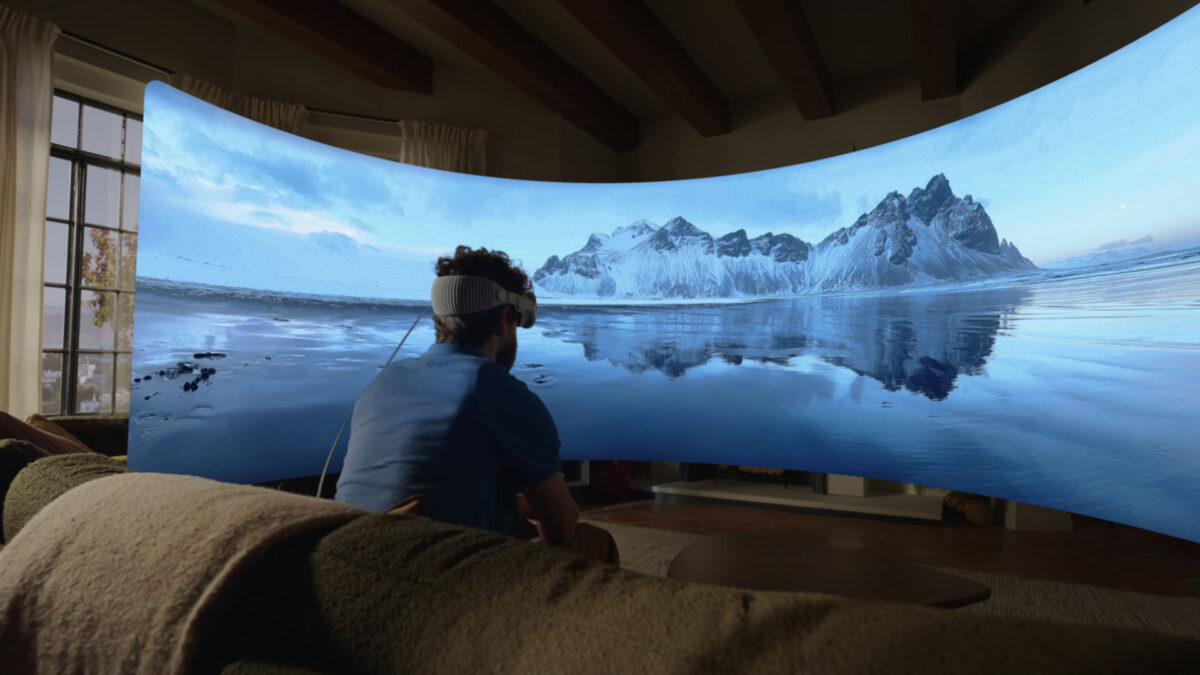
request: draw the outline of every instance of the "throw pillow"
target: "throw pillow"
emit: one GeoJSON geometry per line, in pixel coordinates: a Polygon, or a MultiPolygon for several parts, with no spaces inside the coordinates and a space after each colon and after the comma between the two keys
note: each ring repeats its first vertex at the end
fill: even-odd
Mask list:
{"type": "Polygon", "coordinates": [[[4,412],[0,411],[0,439],[10,438],[27,441],[37,446],[51,454],[76,454],[91,451],[77,442],[72,442],[66,438],[37,429],[4,412]]]}
{"type": "Polygon", "coordinates": [[[406,498],[386,511],[387,514],[396,515],[400,514],[415,515],[421,515],[423,500],[423,494],[417,494],[406,498]]]}
{"type": "Polygon", "coordinates": [[[63,427],[54,421],[45,417],[38,413],[34,413],[26,418],[25,422],[36,429],[58,436],[77,445],[80,452],[92,452],[92,449],[80,439],[63,427]]]}

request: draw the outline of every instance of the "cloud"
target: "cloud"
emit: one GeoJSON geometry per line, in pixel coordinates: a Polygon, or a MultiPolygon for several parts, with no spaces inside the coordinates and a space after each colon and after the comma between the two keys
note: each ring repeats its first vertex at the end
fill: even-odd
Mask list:
{"type": "Polygon", "coordinates": [[[220,111],[200,108],[185,116],[186,110],[175,110],[173,115],[155,117],[154,124],[160,128],[149,136],[148,161],[156,171],[171,173],[182,186],[191,186],[198,178],[222,185],[238,186],[243,189],[239,196],[255,203],[267,201],[284,202],[294,207],[339,211],[385,207],[390,213],[403,212],[390,185],[390,164],[383,161],[371,161],[348,153],[303,142],[274,130],[246,126],[249,122],[220,111]],[[291,142],[281,142],[281,136],[291,142]]]}
{"type": "Polygon", "coordinates": [[[193,201],[192,208],[197,212],[208,215],[228,223],[305,235],[324,232],[341,234],[356,243],[361,243],[358,238],[361,234],[358,228],[344,223],[336,217],[320,211],[301,209],[275,204],[270,204],[262,206],[233,200],[214,200],[201,197],[193,201]]]}
{"type": "MultiPolygon", "coordinates": [[[[378,233],[378,229],[377,227],[366,222],[360,218],[351,215],[348,220],[361,231],[364,232],[374,234],[378,233]]],[[[403,215],[403,210],[397,206],[396,209],[399,213],[399,215],[403,215]]]]}
{"type": "Polygon", "coordinates": [[[233,186],[231,197],[235,201],[241,203],[265,207],[271,205],[271,199],[269,194],[265,190],[257,186],[243,185],[233,186]]]}
{"type": "Polygon", "coordinates": [[[348,236],[339,232],[321,231],[308,234],[309,239],[319,246],[327,251],[337,254],[353,253],[359,250],[359,246],[355,240],[348,236]]]}
{"type": "Polygon", "coordinates": [[[1117,250],[1155,242],[1152,235],[1147,235],[1132,241],[1125,238],[1113,241],[1101,245],[1095,250],[1102,251],[1117,250]]]}

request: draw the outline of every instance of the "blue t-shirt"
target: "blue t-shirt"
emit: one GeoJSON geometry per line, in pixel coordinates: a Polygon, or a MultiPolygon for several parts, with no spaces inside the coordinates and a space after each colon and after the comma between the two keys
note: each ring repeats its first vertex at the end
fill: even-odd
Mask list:
{"type": "Polygon", "coordinates": [[[561,472],[560,443],[555,424],[540,398],[498,364],[488,360],[476,347],[438,342],[419,358],[397,361],[384,368],[358,399],[353,412],[347,455],[337,486],[336,499],[377,512],[385,511],[409,496],[423,494],[422,516],[507,533],[515,510],[515,494],[561,472]]]}

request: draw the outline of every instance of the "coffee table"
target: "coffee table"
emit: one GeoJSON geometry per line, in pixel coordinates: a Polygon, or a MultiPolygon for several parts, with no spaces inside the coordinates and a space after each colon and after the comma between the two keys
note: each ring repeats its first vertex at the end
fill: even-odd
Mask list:
{"type": "Polygon", "coordinates": [[[801,541],[733,533],[709,535],[685,547],[672,561],[667,572],[667,578],[749,589],[820,593],[872,600],[919,604],[947,608],[956,608],[986,600],[992,591],[988,586],[921,566],[867,552],[842,549],[801,541]]]}

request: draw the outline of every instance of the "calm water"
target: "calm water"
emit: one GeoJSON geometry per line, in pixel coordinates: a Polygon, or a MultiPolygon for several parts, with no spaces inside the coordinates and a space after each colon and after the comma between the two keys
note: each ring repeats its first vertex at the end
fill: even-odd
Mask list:
{"type": "MultiPolygon", "coordinates": [[[[543,398],[559,425],[564,458],[689,461],[756,465],[867,476],[971,491],[1085,513],[1200,541],[1200,356],[1200,257],[1172,256],[1155,262],[1001,287],[781,300],[732,305],[627,308],[542,308],[536,328],[521,332],[516,374],[543,398]]],[[[136,309],[131,460],[138,469],[192,473],[249,483],[318,472],[344,418],[421,308],[330,302],[296,302],[139,285],[136,309]]],[[[418,355],[433,341],[432,322],[425,318],[396,358],[418,355]]]]}

